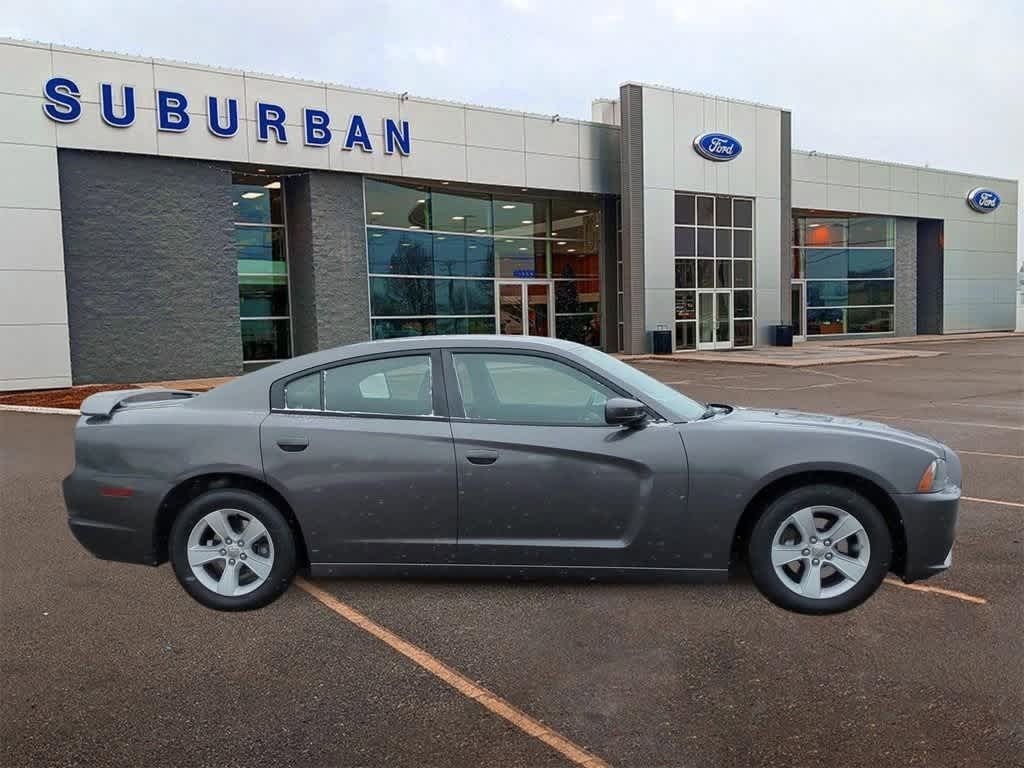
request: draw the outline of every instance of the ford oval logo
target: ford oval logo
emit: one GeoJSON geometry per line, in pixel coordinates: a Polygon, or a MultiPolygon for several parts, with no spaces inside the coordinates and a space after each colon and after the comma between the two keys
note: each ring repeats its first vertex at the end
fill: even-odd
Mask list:
{"type": "Polygon", "coordinates": [[[972,190],[968,193],[967,202],[971,208],[982,213],[989,213],[997,209],[1001,202],[1000,196],[993,190],[979,187],[972,190]]]}
{"type": "Polygon", "coordinates": [[[735,159],[742,151],[742,144],[735,138],[723,133],[705,133],[696,137],[693,142],[694,149],[702,156],[713,161],[727,161],[735,159]]]}

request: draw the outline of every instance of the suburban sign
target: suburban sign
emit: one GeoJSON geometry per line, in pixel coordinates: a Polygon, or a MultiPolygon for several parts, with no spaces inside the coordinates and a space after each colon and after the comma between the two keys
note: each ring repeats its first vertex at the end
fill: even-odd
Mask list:
{"type": "Polygon", "coordinates": [[[997,193],[990,189],[980,187],[971,190],[967,196],[967,202],[970,207],[975,210],[982,213],[989,213],[997,209],[1001,202],[1001,198],[997,193]]]}
{"type": "MultiPolygon", "coordinates": [[[[286,109],[273,103],[257,101],[252,118],[256,124],[257,141],[284,144],[289,143],[289,134],[300,133],[305,146],[325,147],[331,144],[336,130],[342,149],[373,152],[373,141],[363,116],[353,113],[342,130],[336,127],[327,111],[315,108],[302,108],[301,127],[286,125],[286,109]]],[[[59,123],[74,123],[82,115],[81,92],[76,82],[66,77],[54,77],[45,82],[43,111],[49,119],[59,123]]],[[[136,111],[135,86],[121,85],[115,99],[114,85],[102,82],[100,89],[100,115],[105,124],[118,129],[127,129],[135,123],[136,111]]],[[[157,130],[167,132],[184,132],[190,129],[193,121],[188,96],[176,91],[157,89],[155,97],[157,130]]],[[[209,96],[206,100],[206,115],[195,118],[205,121],[208,132],[219,139],[231,139],[238,133],[240,125],[238,99],[209,96]]],[[[409,155],[411,150],[409,122],[384,117],[382,130],[384,154],[409,155]]]]}
{"type": "Polygon", "coordinates": [[[694,139],[693,144],[695,151],[707,159],[714,161],[727,161],[735,159],[742,151],[742,144],[735,138],[723,133],[706,133],[698,136],[694,139]]]}

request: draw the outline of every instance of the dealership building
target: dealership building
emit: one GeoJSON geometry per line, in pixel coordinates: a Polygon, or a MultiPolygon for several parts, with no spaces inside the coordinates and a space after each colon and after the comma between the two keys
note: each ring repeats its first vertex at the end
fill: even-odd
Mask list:
{"type": "Polygon", "coordinates": [[[627,81],[615,98],[594,100],[590,122],[174,62],[0,39],[0,288],[0,390],[235,375],[276,360],[355,341],[434,333],[492,333],[555,336],[629,355],[650,352],[656,339],[678,350],[740,348],[772,343],[775,326],[790,325],[797,340],[1014,329],[1018,186],[1013,180],[803,151],[791,147],[792,114],[781,108],[627,81]]]}

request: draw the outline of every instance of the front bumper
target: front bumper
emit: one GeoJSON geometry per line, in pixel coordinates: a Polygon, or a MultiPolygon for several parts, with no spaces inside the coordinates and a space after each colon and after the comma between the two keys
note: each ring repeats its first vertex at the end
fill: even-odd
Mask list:
{"type": "Polygon", "coordinates": [[[155,552],[155,533],[156,514],[161,497],[159,488],[148,487],[146,482],[138,478],[112,477],[76,468],[74,472],[63,480],[62,488],[71,532],[83,547],[100,559],[142,564],[157,565],[160,561],[155,552]],[[133,492],[127,496],[110,496],[104,494],[104,488],[130,488],[133,492]]]}
{"type": "Polygon", "coordinates": [[[952,549],[955,537],[961,491],[959,487],[951,486],[942,491],[933,493],[898,494],[893,497],[899,509],[903,524],[906,552],[900,575],[906,583],[926,579],[949,568],[952,561],[952,549]]]}

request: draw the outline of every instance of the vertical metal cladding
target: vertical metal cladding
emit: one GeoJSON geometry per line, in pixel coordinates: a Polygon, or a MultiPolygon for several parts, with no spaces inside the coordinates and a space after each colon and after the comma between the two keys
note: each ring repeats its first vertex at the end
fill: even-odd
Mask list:
{"type": "Polygon", "coordinates": [[[73,384],[134,382],[233,375],[241,373],[241,345],[236,251],[233,235],[230,171],[207,162],[60,149],[58,159],[73,384]]]}
{"type": "MultiPolygon", "coordinates": [[[[792,204],[792,138],[791,115],[790,111],[782,110],[780,114],[781,120],[781,138],[780,147],[781,157],[780,190],[781,263],[780,268],[780,295],[781,307],[780,324],[789,324],[793,322],[790,294],[790,286],[793,275],[792,253],[793,239],[792,204]]],[[[757,343],[762,343],[759,337],[757,343]]]]}
{"type": "Polygon", "coordinates": [[[624,353],[639,354],[646,352],[646,341],[644,299],[644,237],[643,220],[644,216],[643,163],[643,122],[642,87],[635,85],[623,85],[620,90],[621,118],[621,189],[622,213],[624,353]]]}

